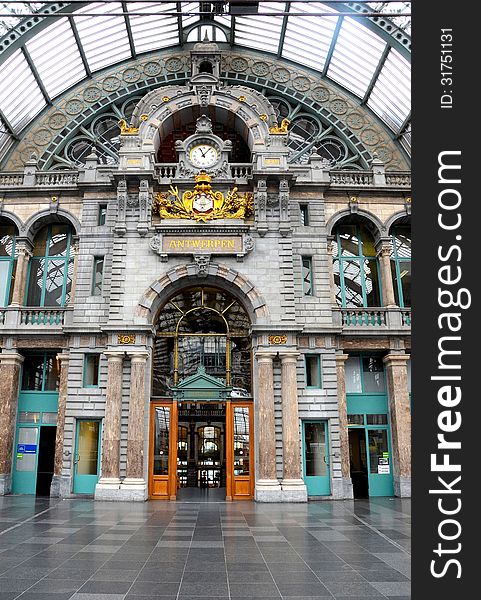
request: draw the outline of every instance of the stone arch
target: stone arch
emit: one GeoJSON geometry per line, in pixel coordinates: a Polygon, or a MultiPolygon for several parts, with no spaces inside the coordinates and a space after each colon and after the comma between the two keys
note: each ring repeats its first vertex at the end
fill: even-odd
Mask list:
{"type": "Polygon", "coordinates": [[[249,87],[237,85],[226,88],[217,89],[214,93],[210,95],[207,103],[202,105],[198,95],[192,90],[186,87],[176,86],[161,87],[150,92],[140,101],[134,111],[132,118],[134,125],[138,126],[142,149],[157,152],[162,138],[169,134],[174,126],[174,120],[182,122],[183,115],[189,115],[211,110],[215,112],[216,118],[220,123],[225,119],[226,123],[232,121],[235,129],[244,138],[251,151],[265,148],[269,134],[269,128],[277,123],[276,113],[270,102],[259,92],[249,87]]]}
{"type": "Polygon", "coordinates": [[[395,213],[388,218],[384,225],[386,234],[388,236],[392,226],[396,224],[399,220],[402,225],[411,224],[411,217],[409,213],[405,211],[400,211],[395,213]]]}
{"type": "Polygon", "coordinates": [[[370,212],[360,208],[359,208],[354,212],[349,209],[345,209],[333,215],[329,220],[326,225],[328,235],[331,235],[336,225],[343,219],[347,217],[361,217],[369,222],[375,239],[386,236],[386,230],[385,226],[380,219],[370,212]]]}
{"type": "Polygon", "coordinates": [[[17,215],[12,212],[6,210],[2,210],[0,213],[0,222],[3,218],[4,219],[9,221],[16,226],[17,230],[17,235],[20,235],[20,233],[23,229],[23,223],[19,218],[17,215]]]}
{"type": "Polygon", "coordinates": [[[159,311],[173,294],[187,287],[203,284],[211,285],[228,291],[242,304],[250,318],[252,324],[265,324],[269,322],[269,314],[266,302],[255,286],[250,281],[237,271],[226,265],[218,263],[210,263],[208,273],[205,277],[198,277],[196,265],[192,264],[177,266],[172,269],[153,282],[145,292],[139,302],[135,315],[137,323],[151,324],[155,323],[159,311]]]}
{"type": "Polygon", "coordinates": [[[69,212],[63,209],[59,208],[54,212],[47,209],[34,214],[28,220],[22,227],[22,234],[32,240],[42,226],[52,223],[66,223],[71,225],[74,229],[76,236],[80,235],[81,225],[77,218],[69,212]]]}

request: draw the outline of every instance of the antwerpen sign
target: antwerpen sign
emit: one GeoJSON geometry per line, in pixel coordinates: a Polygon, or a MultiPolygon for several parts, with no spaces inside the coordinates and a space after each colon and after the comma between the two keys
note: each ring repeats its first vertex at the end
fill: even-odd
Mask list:
{"type": "Polygon", "coordinates": [[[254,242],[251,236],[245,233],[234,235],[215,234],[201,235],[180,233],[176,234],[169,233],[165,234],[158,233],[150,240],[150,246],[153,251],[160,255],[163,260],[167,260],[170,255],[186,254],[191,255],[235,255],[241,259],[244,255],[252,250],[254,246],[254,242]]]}

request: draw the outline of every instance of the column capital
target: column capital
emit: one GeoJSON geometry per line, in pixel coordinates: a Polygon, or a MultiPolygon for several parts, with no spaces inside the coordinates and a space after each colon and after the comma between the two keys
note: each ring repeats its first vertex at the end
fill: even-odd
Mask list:
{"type": "Polygon", "coordinates": [[[392,250],[392,241],[390,237],[382,237],[376,242],[375,247],[376,251],[380,254],[384,254],[388,252],[390,254],[392,250]]]}
{"type": "Polygon", "coordinates": [[[335,356],[335,360],[337,364],[337,366],[343,365],[347,360],[349,358],[349,354],[346,354],[342,352],[340,353],[336,353],[335,356]]]}
{"type": "Polygon", "coordinates": [[[13,352],[9,351],[11,352],[1,352],[0,355],[0,363],[3,364],[22,364],[24,360],[24,356],[19,353],[14,351],[13,352]]]}
{"type": "Polygon", "coordinates": [[[146,351],[142,351],[141,350],[137,351],[127,352],[127,356],[131,358],[131,362],[140,363],[144,363],[148,360],[149,356],[149,352],[145,350],[146,351]]]}
{"type": "Polygon", "coordinates": [[[396,366],[406,366],[408,361],[412,355],[404,353],[404,354],[391,353],[383,357],[383,362],[387,367],[396,366]]]}
{"type": "Polygon", "coordinates": [[[279,357],[282,363],[287,363],[291,362],[293,363],[297,363],[297,360],[300,355],[300,352],[292,350],[292,351],[279,352],[279,357]]]}
{"type": "Polygon", "coordinates": [[[108,351],[104,351],[102,354],[106,356],[109,362],[122,362],[125,357],[125,351],[114,350],[110,350],[108,351]]]}
{"type": "Polygon", "coordinates": [[[56,355],[56,357],[59,361],[64,362],[68,362],[70,358],[70,354],[65,352],[61,352],[56,355]]]}
{"type": "Polygon", "coordinates": [[[260,362],[272,362],[273,360],[277,354],[277,353],[272,351],[257,350],[254,354],[255,358],[260,362]]]}

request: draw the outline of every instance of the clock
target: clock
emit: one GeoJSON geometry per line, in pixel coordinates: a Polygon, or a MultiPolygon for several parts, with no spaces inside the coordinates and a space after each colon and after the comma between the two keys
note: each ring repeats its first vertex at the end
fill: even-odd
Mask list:
{"type": "Polygon", "coordinates": [[[209,168],[213,166],[218,162],[219,158],[219,154],[217,150],[213,145],[206,143],[201,143],[194,146],[190,149],[189,156],[190,162],[195,166],[201,168],[209,168]]]}

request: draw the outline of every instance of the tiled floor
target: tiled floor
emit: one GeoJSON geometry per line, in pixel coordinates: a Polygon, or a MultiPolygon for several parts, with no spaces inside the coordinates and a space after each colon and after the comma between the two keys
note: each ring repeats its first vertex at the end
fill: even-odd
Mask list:
{"type": "Polygon", "coordinates": [[[300,600],[361,600],[382,599],[405,600],[410,597],[410,502],[397,499],[273,505],[246,502],[148,502],[144,504],[100,503],[87,500],[37,501],[30,497],[0,497],[0,600],[153,600],[249,600],[254,598],[300,600]]]}

